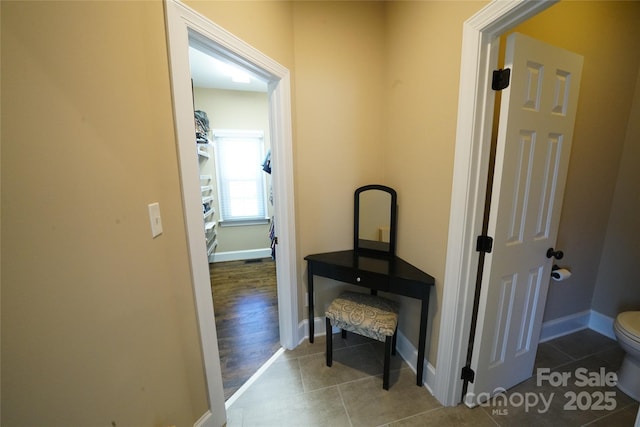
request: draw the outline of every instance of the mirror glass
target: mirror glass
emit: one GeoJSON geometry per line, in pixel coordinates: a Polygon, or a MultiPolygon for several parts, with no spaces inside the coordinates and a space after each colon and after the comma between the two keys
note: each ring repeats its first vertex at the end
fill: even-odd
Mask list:
{"type": "Polygon", "coordinates": [[[370,185],[358,188],[355,193],[354,241],[355,249],[359,251],[367,251],[385,254],[395,254],[395,226],[396,192],[389,187],[378,185],[370,185]]]}

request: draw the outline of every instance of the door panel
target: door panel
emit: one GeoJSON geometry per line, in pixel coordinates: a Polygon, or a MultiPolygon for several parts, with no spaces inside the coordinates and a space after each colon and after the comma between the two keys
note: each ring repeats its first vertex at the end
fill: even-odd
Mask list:
{"type": "Polygon", "coordinates": [[[475,373],[475,382],[469,384],[465,402],[472,407],[479,403],[475,398],[479,393],[495,394],[529,378],[533,370],[553,260],[546,258],[547,249],[555,246],[571,146],[583,58],[578,55],[516,33],[508,36],[505,67],[511,68],[512,81],[502,96],[494,178],[487,233],[494,238],[493,252],[486,254],[471,366],[475,373]]]}

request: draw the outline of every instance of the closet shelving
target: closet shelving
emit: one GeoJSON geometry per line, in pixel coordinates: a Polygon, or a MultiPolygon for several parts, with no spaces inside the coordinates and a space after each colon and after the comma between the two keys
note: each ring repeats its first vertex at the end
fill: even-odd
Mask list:
{"type": "Polygon", "coordinates": [[[197,143],[197,149],[198,155],[204,158],[210,158],[210,155],[208,149],[209,144],[203,143],[197,143]]]}
{"type": "Polygon", "coordinates": [[[215,212],[216,211],[212,208],[210,208],[204,211],[204,217],[205,221],[209,219],[215,212]]]}
{"type": "Polygon", "coordinates": [[[213,175],[208,173],[201,173],[211,169],[210,160],[211,156],[209,150],[212,144],[201,143],[197,143],[197,152],[199,157],[200,177],[200,183],[201,197],[203,209],[204,225],[204,231],[206,240],[207,254],[210,260],[217,246],[217,223],[215,219],[215,211],[214,204],[215,200],[213,182],[213,175]]]}

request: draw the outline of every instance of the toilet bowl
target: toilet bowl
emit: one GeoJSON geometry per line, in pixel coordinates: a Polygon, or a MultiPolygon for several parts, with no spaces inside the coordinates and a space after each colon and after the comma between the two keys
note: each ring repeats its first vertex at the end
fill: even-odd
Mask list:
{"type": "Polygon", "coordinates": [[[618,380],[617,387],[626,394],[635,400],[640,402],[640,311],[629,311],[618,314],[614,323],[614,332],[620,345],[625,352],[625,356],[622,364],[617,374],[618,380]]]}

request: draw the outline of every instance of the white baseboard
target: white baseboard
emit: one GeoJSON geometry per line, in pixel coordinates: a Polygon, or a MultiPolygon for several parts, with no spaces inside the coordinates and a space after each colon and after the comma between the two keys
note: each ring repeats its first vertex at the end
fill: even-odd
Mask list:
{"type": "Polygon", "coordinates": [[[213,415],[210,410],[206,410],[208,411],[198,420],[194,423],[194,427],[212,427],[213,425],[213,415]]]}
{"type": "Polygon", "coordinates": [[[563,317],[549,321],[543,323],[539,342],[544,342],[587,328],[590,315],[590,309],[582,312],[576,313],[563,317]]]}
{"type": "Polygon", "coordinates": [[[613,327],[614,319],[595,311],[591,310],[591,315],[588,324],[589,328],[595,331],[612,339],[616,340],[617,339],[615,335],[613,327]]]}
{"type": "Polygon", "coordinates": [[[271,258],[271,248],[264,248],[258,249],[237,251],[217,252],[211,255],[209,261],[214,263],[218,262],[222,262],[254,259],[267,258],[271,258]]]}
{"type": "MultiPolygon", "coordinates": [[[[304,319],[303,321],[299,322],[298,327],[298,344],[300,344],[309,337],[308,330],[308,319],[304,319]]],[[[316,317],[314,320],[314,336],[322,336],[326,335],[325,326],[325,321],[324,317],[316,317]]]]}
{"type": "MultiPolygon", "coordinates": [[[[398,330],[396,346],[396,350],[413,371],[415,373],[417,373],[417,359],[418,353],[417,349],[406,337],[401,331],[398,330]]],[[[425,364],[425,368],[423,372],[423,386],[433,395],[436,377],[435,374],[435,367],[426,359],[422,362],[425,364]]]]}
{"type": "Polygon", "coordinates": [[[584,329],[588,328],[593,330],[612,339],[616,339],[613,330],[613,325],[614,319],[592,310],[587,310],[549,321],[543,323],[540,338],[541,343],[584,329]]]}
{"type": "MultiPolygon", "coordinates": [[[[408,339],[404,335],[401,331],[398,331],[396,346],[397,352],[415,373],[417,373],[417,357],[418,351],[408,339]]],[[[423,384],[432,395],[436,377],[435,374],[435,367],[425,359],[425,369],[423,375],[423,384]]],[[[326,336],[325,317],[316,317],[314,320],[314,336],[326,336]]],[[[299,344],[308,338],[308,320],[305,319],[299,323],[298,330],[299,344]]],[[[340,330],[336,328],[331,332],[336,333],[340,330]]]]}

